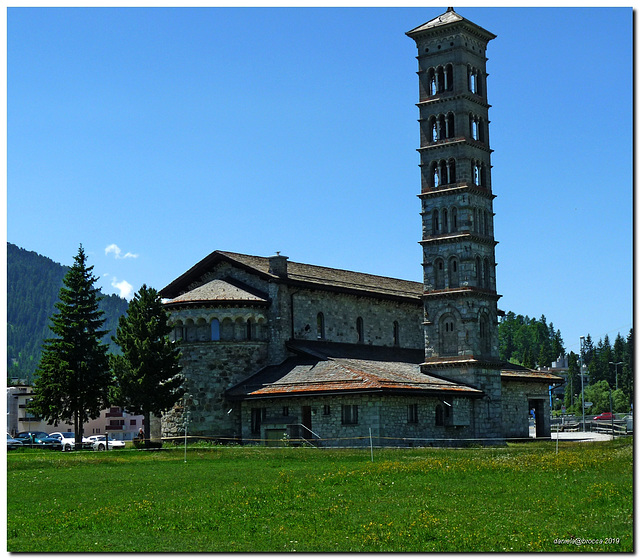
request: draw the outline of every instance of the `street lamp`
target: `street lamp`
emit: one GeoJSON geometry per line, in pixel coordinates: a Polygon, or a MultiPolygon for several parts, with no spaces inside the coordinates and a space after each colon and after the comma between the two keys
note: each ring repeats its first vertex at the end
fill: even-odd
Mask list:
{"type": "Polygon", "coordinates": [[[619,362],[615,363],[614,362],[610,362],[608,363],[615,366],[616,378],[616,390],[618,390],[618,365],[623,364],[623,362],[619,362]]]}
{"type": "Polygon", "coordinates": [[[585,411],[584,390],[584,373],[583,366],[584,368],[583,359],[584,343],[585,337],[580,335],[580,371],[582,391],[582,425],[583,433],[585,430],[585,411]]]}

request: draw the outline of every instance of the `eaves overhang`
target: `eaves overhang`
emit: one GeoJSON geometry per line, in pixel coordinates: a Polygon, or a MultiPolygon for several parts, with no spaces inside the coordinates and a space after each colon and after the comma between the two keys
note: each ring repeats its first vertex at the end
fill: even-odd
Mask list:
{"type": "Polygon", "coordinates": [[[471,296],[480,296],[486,299],[487,298],[497,300],[503,296],[495,292],[485,289],[472,286],[468,287],[454,288],[448,288],[424,292],[422,296],[423,300],[430,299],[471,296]]]}

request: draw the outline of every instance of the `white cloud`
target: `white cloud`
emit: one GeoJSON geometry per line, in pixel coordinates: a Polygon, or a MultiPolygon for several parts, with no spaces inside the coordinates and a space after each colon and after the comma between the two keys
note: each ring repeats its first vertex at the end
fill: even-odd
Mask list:
{"type": "Polygon", "coordinates": [[[111,286],[118,290],[120,297],[130,300],[133,296],[134,290],[132,285],[125,280],[118,282],[116,277],[114,277],[111,283],[111,286]]]}
{"type": "Polygon", "coordinates": [[[128,252],[123,255],[121,249],[115,244],[111,244],[105,248],[105,255],[108,255],[109,253],[113,253],[116,259],[137,258],[139,254],[135,254],[128,252]]]}

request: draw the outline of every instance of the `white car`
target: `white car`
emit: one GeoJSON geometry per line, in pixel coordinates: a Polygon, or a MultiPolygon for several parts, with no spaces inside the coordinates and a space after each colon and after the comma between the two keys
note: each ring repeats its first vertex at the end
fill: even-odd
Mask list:
{"type": "MultiPolygon", "coordinates": [[[[57,438],[60,442],[62,451],[69,451],[75,449],[75,433],[71,432],[55,432],[48,435],[53,438],[57,438]]],[[[91,448],[91,441],[87,438],[83,436],[82,443],[83,448],[91,448]]]]}
{"type": "MultiPolygon", "coordinates": [[[[106,450],[105,435],[94,435],[87,438],[92,444],[93,450],[100,451],[106,450]]],[[[108,446],[111,451],[111,449],[124,448],[125,446],[125,442],[108,437],[108,446]]]]}

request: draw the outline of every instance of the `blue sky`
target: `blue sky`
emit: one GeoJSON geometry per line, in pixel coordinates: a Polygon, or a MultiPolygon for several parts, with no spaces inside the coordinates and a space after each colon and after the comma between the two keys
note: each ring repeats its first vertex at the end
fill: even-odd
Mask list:
{"type": "MultiPolygon", "coordinates": [[[[267,256],[279,251],[295,261],[422,281],[420,240],[416,48],[405,32],[441,14],[447,7],[415,8],[88,9],[10,8],[7,14],[7,241],[69,265],[82,242],[105,292],[123,294],[147,284],[160,289],[215,249],[267,256]]],[[[498,35],[487,50],[495,221],[499,308],[539,318],[543,314],[562,332],[567,349],[577,351],[579,335],[627,335],[632,323],[632,8],[455,8],[460,15],[498,35]]]]}

